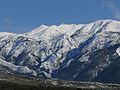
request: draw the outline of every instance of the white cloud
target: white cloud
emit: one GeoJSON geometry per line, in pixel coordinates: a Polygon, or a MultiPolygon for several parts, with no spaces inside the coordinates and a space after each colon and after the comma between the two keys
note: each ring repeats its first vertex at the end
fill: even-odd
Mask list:
{"type": "Polygon", "coordinates": [[[5,25],[0,27],[0,32],[9,32],[20,33],[24,33],[29,31],[33,29],[35,29],[31,26],[21,26],[9,25],[5,25]]]}
{"type": "Polygon", "coordinates": [[[120,10],[113,1],[114,0],[103,0],[102,3],[103,6],[106,6],[111,10],[113,14],[116,19],[120,20],[120,10]]]}
{"type": "Polygon", "coordinates": [[[13,24],[13,20],[9,18],[5,18],[3,21],[4,24],[9,25],[13,24]]]}
{"type": "Polygon", "coordinates": [[[120,10],[118,11],[116,11],[115,17],[119,19],[120,21],[120,10]]]}
{"type": "Polygon", "coordinates": [[[13,19],[9,18],[4,18],[4,19],[0,21],[0,32],[8,32],[21,33],[27,32],[33,29],[33,27],[31,26],[20,26],[13,23],[15,23],[13,19]]]}

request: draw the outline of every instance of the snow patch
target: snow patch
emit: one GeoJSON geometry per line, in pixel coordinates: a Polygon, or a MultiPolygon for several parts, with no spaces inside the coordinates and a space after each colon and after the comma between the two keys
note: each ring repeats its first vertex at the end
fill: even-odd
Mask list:
{"type": "Polygon", "coordinates": [[[119,49],[118,47],[116,51],[119,56],[120,56],[120,46],[119,49]]]}
{"type": "Polygon", "coordinates": [[[31,74],[35,76],[38,74],[34,71],[32,70],[31,70],[26,66],[17,66],[9,62],[3,61],[5,60],[0,59],[0,65],[7,67],[11,69],[16,72],[18,72],[24,74],[31,74]]]}

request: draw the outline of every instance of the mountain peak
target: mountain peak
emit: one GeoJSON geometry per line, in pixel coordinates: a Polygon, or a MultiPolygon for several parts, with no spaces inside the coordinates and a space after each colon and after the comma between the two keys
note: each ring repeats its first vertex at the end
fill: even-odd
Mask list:
{"type": "Polygon", "coordinates": [[[38,28],[46,28],[50,26],[48,26],[43,24],[38,28]]]}

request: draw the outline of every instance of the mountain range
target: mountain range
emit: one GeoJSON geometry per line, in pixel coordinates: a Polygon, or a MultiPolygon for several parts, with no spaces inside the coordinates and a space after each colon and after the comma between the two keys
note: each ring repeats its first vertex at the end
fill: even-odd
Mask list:
{"type": "Polygon", "coordinates": [[[4,71],[8,73],[20,75],[24,75],[28,77],[48,78],[52,78],[65,80],[82,81],[94,81],[112,83],[120,83],[120,29],[120,23],[119,21],[111,20],[99,20],[94,22],[86,24],[68,24],[54,25],[50,26],[42,25],[39,27],[35,29],[30,32],[25,32],[27,33],[20,34],[5,32],[0,32],[0,68],[4,68],[4,71]]]}

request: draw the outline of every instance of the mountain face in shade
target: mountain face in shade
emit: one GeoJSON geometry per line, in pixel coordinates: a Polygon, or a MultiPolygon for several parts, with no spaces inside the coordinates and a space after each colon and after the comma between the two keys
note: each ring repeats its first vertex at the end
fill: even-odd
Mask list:
{"type": "Polygon", "coordinates": [[[54,25],[50,26],[42,25],[34,30],[33,31],[22,34],[18,34],[5,32],[1,32],[0,35],[0,65],[1,67],[5,67],[9,73],[20,74],[25,75],[29,77],[31,76],[47,78],[54,78],[68,80],[73,80],[92,81],[109,82],[116,83],[120,83],[120,29],[120,22],[112,20],[100,20],[95,22],[87,24],[62,24],[58,26],[54,25]]]}

